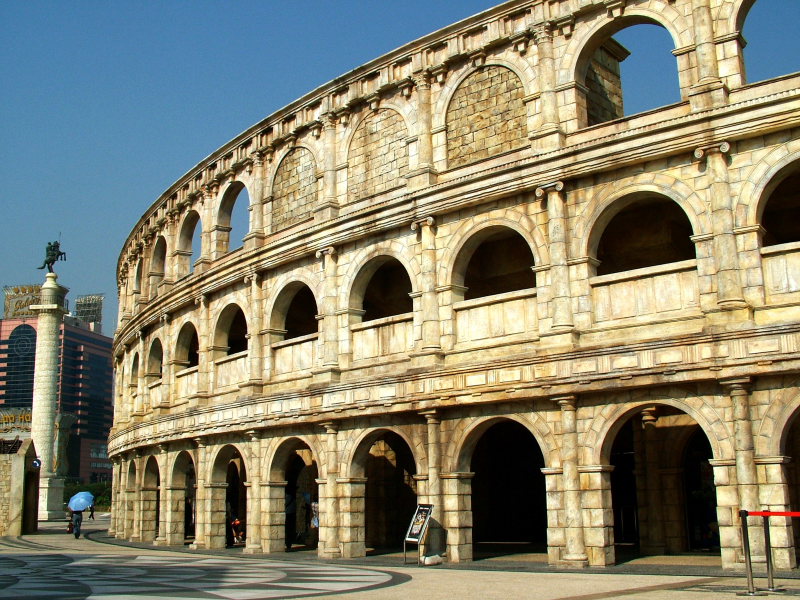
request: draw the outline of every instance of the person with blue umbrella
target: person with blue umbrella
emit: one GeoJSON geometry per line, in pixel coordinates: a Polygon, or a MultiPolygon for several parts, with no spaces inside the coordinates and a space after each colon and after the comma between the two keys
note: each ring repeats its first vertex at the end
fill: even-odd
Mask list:
{"type": "Polygon", "coordinates": [[[68,503],[68,507],[72,512],[72,522],[73,526],[72,530],[76,539],[80,537],[80,532],[83,516],[83,512],[88,508],[90,511],[89,518],[94,519],[94,497],[90,492],[84,491],[77,493],[71,497],[68,503]]]}

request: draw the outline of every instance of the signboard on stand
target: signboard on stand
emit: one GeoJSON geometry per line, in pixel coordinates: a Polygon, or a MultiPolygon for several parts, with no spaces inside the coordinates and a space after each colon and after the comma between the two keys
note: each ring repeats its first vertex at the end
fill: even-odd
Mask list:
{"type": "Polygon", "coordinates": [[[406,562],[406,544],[409,542],[417,544],[419,553],[421,553],[422,544],[426,535],[433,508],[433,504],[418,504],[404,539],[404,565],[406,562]]]}

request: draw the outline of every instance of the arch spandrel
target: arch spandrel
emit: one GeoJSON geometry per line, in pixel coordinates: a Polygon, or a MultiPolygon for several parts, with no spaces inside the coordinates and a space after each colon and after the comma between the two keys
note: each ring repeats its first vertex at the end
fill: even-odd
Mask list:
{"type": "Polygon", "coordinates": [[[425,424],[420,424],[407,425],[387,426],[357,430],[359,434],[353,435],[354,431],[350,430],[346,442],[340,451],[340,472],[347,477],[364,477],[364,464],[359,464],[360,460],[365,458],[373,444],[384,434],[392,433],[400,437],[407,446],[412,455],[417,473],[427,473],[427,464],[425,448],[425,424]]]}
{"type": "MultiPolygon", "coordinates": [[[[769,397],[766,408],[754,436],[754,447],[756,456],[776,456],[785,455],[785,446],[792,427],[800,415],[800,376],[788,376],[783,379],[780,392],[775,396],[769,397]]],[[[756,402],[755,394],[769,394],[769,390],[754,390],[751,398],[751,403],[756,402]]]]}
{"type": "Polygon", "coordinates": [[[449,443],[443,448],[442,457],[442,472],[469,472],[472,455],[476,445],[485,431],[495,424],[507,421],[516,422],[530,432],[542,453],[546,468],[560,468],[561,464],[560,450],[555,433],[544,418],[544,412],[519,412],[515,414],[464,417],[458,420],[451,434],[449,443]]]}

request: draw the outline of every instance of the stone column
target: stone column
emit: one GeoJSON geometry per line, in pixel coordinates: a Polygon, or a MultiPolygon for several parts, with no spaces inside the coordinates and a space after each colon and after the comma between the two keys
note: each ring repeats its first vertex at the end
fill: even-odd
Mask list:
{"type": "Polygon", "coordinates": [[[738,512],[739,508],[738,494],[736,486],[736,459],[726,458],[724,459],[710,459],[709,463],[713,468],[717,507],[716,511],[720,537],[720,551],[722,567],[727,569],[736,568],[742,568],[743,556],[738,512]]]}
{"type": "Polygon", "coordinates": [[[578,471],[578,439],[576,417],[576,408],[577,398],[571,395],[556,397],[552,399],[561,408],[561,453],[565,519],[565,552],[561,559],[561,563],[566,563],[571,566],[584,567],[588,566],[584,537],[580,479],[578,471]]]}
{"type": "Polygon", "coordinates": [[[320,310],[322,323],[322,357],[321,366],[314,370],[314,379],[319,382],[331,382],[338,381],[340,374],[338,333],[338,317],[336,313],[337,273],[337,254],[334,247],[328,247],[316,252],[316,257],[322,259],[322,264],[324,279],[320,310]]]}
{"type": "Polygon", "coordinates": [[[433,165],[432,118],[431,93],[431,82],[430,74],[425,70],[414,74],[413,80],[415,85],[417,100],[417,145],[418,153],[416,169],[409,176],[409,186],[412,188],[425,187],[436,183],[436,172],[433,165]]]}
{"type": "Polygon", "coordinates": [[[250,193],[250,204],[248,208],[250,215],[250,224],[249,231],[244,238],[244,246],[245,250],[250,250],[262,244],[266,236],[264,229],[263,199],[264,191],[264,159],[263,152],[259,151],[255,151],[250,154],[252,161],[252,183],[250,193]]]}
{"type": "Polygon", "coordinates": [[[210,373],[213,367],[213,356],[210,348],[211,344],[210,337],[213,334],[209,331],[211,326],[209,316],[209,299],[207,295],[202,294],[195,299],[195,304],[199,306],[199,319],[197,323],[198,346],[199,350],[198,363],[198,371],[197,375],[198,381],[196,394],[190,398],[190,403],[195,406],[204,404],[210,390],[210,373]]]}
{"type": "Polygon", "coordinates": [[[110,459],[112,464],[112,472],[111,509],[111,515],[108,533],[109,537],[116,538],[116,533],[119,528],[120,501],[119,500],[121,484],[120,477],[120,459],[117,455],[110,459]]]}
{"type": "Polygon", "coordinates": [[[339,503],[337,482],[339,465],[338,460],[338,424],[333,422],[322,423],[326,433],[326,478],[320,490],[320,543],[317,554],[322,558],[338,558],[342,556],[339,538],[339,503]]]}
{"type": "Polygon", "coordinates": [[[545,22],[539,24],[532,29],[533,37],[537,48],[538,60],[537,71],[540,93],[540,120],[539,125],[530,135],[533,150],[539,152],[546,152],[562,147],[564,140],[564,135],[561,130],[558,109],[558,100],[556,90],[555,64],[553,55],[552,32],[550,24],[545,22]]]}
{"type": "Polygon", "coordinates": [[[727,89],[720,79],[714,39],[713,20],[711,8],[709,0],[692,0],[692,13],[695,41],[695,51],[698,81],[692,87],[689,93],[691,105],[694,110],[701,110],[727,103],[727,89]]]}
{"type": "Polygon", "coordinates": [[[423,219],[412,222],[411,229],[419,232],[421,271],[420,275],[422,326],[422,337],[420,350],[414,353],[412,357],[414,366],[431,366],[439,364],[442,358],[441,339],[438,298],[436,290],[436,248],[435,237],[436,233],[435,222],[431,216],[423,219]]]}
{"type": "Polygon", "coordinates": [[[642,410],[642,447],[644,455],[644,471],[646,506],[645,512],[640,509],[640,523],[646,523],[646,527],[640,527],[640,532],[642,539],[642,550],[650,554],[664,554],[666,546],[665,541],[664,522],[660,515],[656,513],[655,507],[660,505],[662,500],[661,495],[660,466],[658,449],[657,422],[657,407],[650,407],[642,410]]]}
{"type": "Polygon", "coordinates": [[[456,562],[471,561],[473,557],[473,549],[472,526],[473,522],[471,500],[471,481],[474,476],[473,472],[453,472],[449,473],[441,473],[444,524],[447,534],[447,554],[449,562],[456,562]]]}
{"type": "Polygon", "coordinates": [[[189,547],[193,549],[204,548],[209,548],[210,514],[211,509],[210,494],[206,484],[207,471],[206,442],[203,438],[193,438],[197,446],[195,463],[196,465],[196,486],[195,509],[195,537],[194,542],[189,547]]]}
{"type": "Polygon", "coordinates": [[[59,334],[64,314],[68,313],[65,307],[65,299],[68,289],[58,284],[56,273],[47,273],[45,281],[41,289],[40,304],[30,306],[37,316],[37,333],[35,355],[31,433],[37,456],[41,462],[40,469],[38,520],[62,520],[64,516],[63,498],[64,480],[56,475],[56,465],[59,461],[56,439],[56,421],[58,417],[58,386],[60,367],[60,349],[59,334]]]}
{"type": "MultiPolygon", "coordinates": [[[[794,510],[791,505],[789,489],[786,471],[786,467],[792,459],[787,456],[762,456],[755,458],[760,483],[760,498],[763,510],[778,512],[788,512],[794,510]]],[[[791,517],[769,517],[770,536],[772,552],[775,567],[779,569],[794,569],[797,565],[796,549],[794,543],[793,527],[797,525],[791,517]]]]}
{"type": "Polygon", "coordinates": [[[250,440],[249,467],[249,497],[247,502],[246,545],[243,551],[246,554],[252,554],[261,551],[261,534],[262,522],[261,495],[262,491],[261,480],[261,457],[262,453],[261,442],[264,432],[251,430],[246,433],[250,440]]]}
{"type": "Polygon", "coordinates": [[[428,467],[427,482],[427,489],[428,501],[432,504],[433,508],[424,550],[426,555],[442,555],[446,550],[446,536],[443,527],[442,485],[440,476],[441,462],[441,421],[436,409],[419,412],[426,419],[426,434],[428,467]]]}
{"type": "Polygon", "coordinates": [[[583,496],[583,507],[586,512],[587,521],[585,525],[585,542],[589,566],[607,566],[615,563],[614,532],[614,523],[611,486],[611,473],[614,467],[610,465],[588,465],[579,467],[580,474],[585,492],[583,496]]]}
{"type": "Polygon", "coordinates": [[[569,274],[567,259],[566,224],[565,211],[564,184],[561,180],[536,188],[536,198],[546,198],[548,221],[549,245],[551,266],[550,271],[550,283],[552,306],[550,313],[552,318],[551,331],[542,335],[556,335],[555,343],[571,343],[575,341],[571,333],[574,331],[569,274]],[[567,339],[558,334],[569,333],[567,339]]]}
{"type": "Polygon", "coordinates": [[[696,149],[693,155],[700,160],[706,159],[709,202],[712,210],[713,256],[716,264],[717,294],[717,303],[721,310],[734,310],[746,308],[739,272],[738,253],[734,231],[733,200],[730,188],[726,156],[731,146],[726,142],[721,143],[696,149]]]}
{"type": "Polygon", "coordinates": [[[261,332],[263,328],[262,319],[262,309],[261,276],[257,273],[245,276],[244,280],[245,284],[250,284],[249,304],[254,310],[249,311],[250,322],[248,336],[248,355],[249,370],[248,382],[239,386],[245,395],[256,396],[262,393],[264,368],[263,355],[263,341],[264,337],[261,332]]]}
{"type": "Polygon", "coordinates": [[[285,552],[285,497],[287,481],[265,481],[262,486],[263,490],[262,495],[264,503],[262,515],[265,521],[262,527],[262,534],[261,547],[263,552],[270,553],[285,552]]]}
{"type": "Polygon", "coordinates": [[[334,112],[328,112],[322,117],[323,127],[323,143],[324,147],[323,168],[323,189],[322,200],[314,208],[314,219],[319,222],[325,222],[338,216],[337,173],[336,165],[337,161],[337,129],[338,119],[334,112]]]}
{"type": "Polygon", "coordinates": [[[338,508],[338,521],[339,541],[342,558],[357,558],[364,557],[366,553],[365,536],[365,490],[367,481],[366,477],[337,478],[338,508]]]}
{"type": "MultiPolygon", "coordinates": [[[[762,510],[758,492],[758,486],[749,395],[750,377],[743,377],[719,381],[731,398],[733,413],[735,460],[739,508],[750,511],[758,511],[762,510]]],[[[754,557],[764,557],[764,544],[762,524],[762,519],[758,517],[749,517],[749,521],[751,550],[754,557]]]]}

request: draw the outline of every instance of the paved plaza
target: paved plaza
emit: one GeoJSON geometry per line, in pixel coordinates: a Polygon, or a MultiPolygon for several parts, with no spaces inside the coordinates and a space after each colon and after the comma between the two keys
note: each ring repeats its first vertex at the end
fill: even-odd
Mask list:
{"type": "MultiPolygon", "coordinates": [[[[334,562],[319,561],[309,553],[291,553],[278,558],[242,555],[239,550],[191,552],[111,542],[106,533],[108,518],[85,524],[86,537],[75,540],[60,523],[44,523],[36,535],[0,538],[0,598],[56,600],[188,599],[249,600],[283,598],[349,599],[390,600],[407,598],[417,600],[483,599],[592,600],[623,598],[634,600],[702,600],[733,599],[747,588],[742,575],[731,575],[698,560],[693,566],[648,563],[600,572],[563,572],[536,562],[477,561],[467,566],[416,567],[403,565],[401,556],[334,562]]],[[[776,580],[783,596],[800,597],[800,579],[782,578],[776,580]]],[[[763,590],[767,580],[758,577],[755,585],[763,590]]]]}

